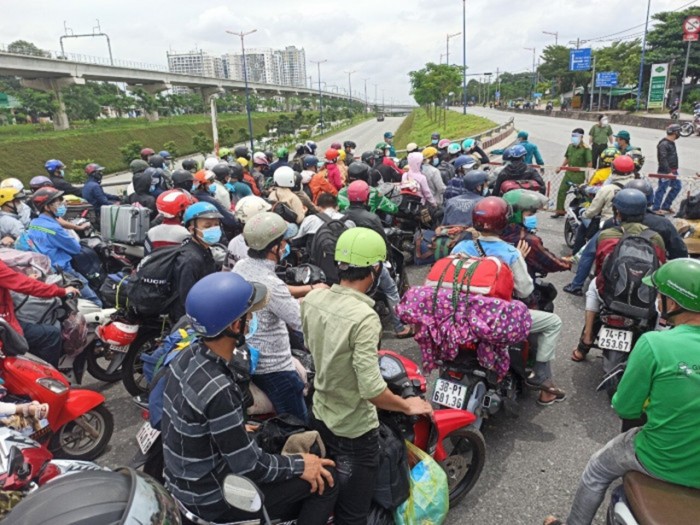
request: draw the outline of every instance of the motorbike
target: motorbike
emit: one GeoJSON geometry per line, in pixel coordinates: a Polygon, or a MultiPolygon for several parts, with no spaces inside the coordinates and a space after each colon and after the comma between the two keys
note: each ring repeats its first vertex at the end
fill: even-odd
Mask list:
{"type": "Polygon", "coordinates": [[[113,432],[114,427],[113,416],[105,405],[105,396],[92,390],[72,388],[66,377],[48,363],[31,354],[19,355],[12,355],[9,349],[3,347],[0,351],[0,374],[12,400],[16,402],[27,402],[33,400],[49,405],[48,425],[36,436],[43,446],[59,457],[70,459],[91,460],[101,455],[105,450],[113,432]]]}
{"type": "Polygon", "coordinates": [[[679,125],[681,126],[680,135],[683,137],[688,137],[696,133],[700,136],[700,110],[696,109],[694,113],[694,117],[692,122],[688,121],[684,122],[679,125]]]}
{"type": "Polygon", "coordinates": [[[582,223],[580,216],[581,212],[590,204],[592,198],[584,185],[578,185],[569,181],[569,188],[566,195],[572,195],[573,199],[569,203],[566,212],[564,226],[564,236],[566,244],[570,248],[574,247],[577,232],[582,223]]]}

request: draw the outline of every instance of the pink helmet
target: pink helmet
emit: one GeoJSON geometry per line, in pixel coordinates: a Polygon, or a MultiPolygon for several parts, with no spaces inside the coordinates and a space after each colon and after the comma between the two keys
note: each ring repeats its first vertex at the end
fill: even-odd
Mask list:
{"type": "Polygon", "coordinates": [[[438,149],[446,149],[451,143],[452,142],[448,139],[441,139],[438,143],[438,149]]]}
{"type": "Polygon", "coordinates": [[[363,180],[357,180],[348,185],[347,195],[348,199],[351,203],[354,202],[366,203],[369,199],[370,191],[369,185],[363,180]]]}
{"type": "Polygon", "coordinates": [[[331,149],[340,150],[342,149],[342,145],[338,142],[333,142],[330,146],[331,149]]]}

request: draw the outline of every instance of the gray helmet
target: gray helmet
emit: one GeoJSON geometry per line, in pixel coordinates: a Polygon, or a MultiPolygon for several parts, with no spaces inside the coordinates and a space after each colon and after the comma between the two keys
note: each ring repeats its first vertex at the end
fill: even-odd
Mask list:
{"type": "Polygon", "coordinates": [[[149,164],[145,161],[141,159],[134,159],[130,164],[130,169],[133,174],[142,172],[149,168],[149,164]]]}
{"type": "Polygon", "coordinates": [[[463,184],[466,189],[473,192],[477,187],[484,184],[488,179],[488,175],[484,171],[480,170],[473,170],[466,174],[463,178],[463,184]]]}
{"type": "Polygon", "coordinates": [[[624,187],[626,189],[635,189],[640,191],[646,196],[647,200],[647,205],[649,206],[653,204],[654,194],[654,190],[652,186],[648,180],[644,179],[634,179],[626,184],[624,187]]]}

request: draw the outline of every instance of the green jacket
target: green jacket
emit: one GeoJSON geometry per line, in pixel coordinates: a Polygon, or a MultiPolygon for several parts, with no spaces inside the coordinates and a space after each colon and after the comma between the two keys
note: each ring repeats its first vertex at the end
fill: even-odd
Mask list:
{"type": "MultiPolygon", "coordinates": [[[[370,187],[369,207],[371,212],[375,213],[378,209],[383,212],[394,216],[398,211],[398,205],[389,199],[380,194],[376,188],[370,187]]],[[[349,201],[347,197],[347,187],[343,187],[337,195],[339,210],[344,212],[349,206],[349,201]]]]}

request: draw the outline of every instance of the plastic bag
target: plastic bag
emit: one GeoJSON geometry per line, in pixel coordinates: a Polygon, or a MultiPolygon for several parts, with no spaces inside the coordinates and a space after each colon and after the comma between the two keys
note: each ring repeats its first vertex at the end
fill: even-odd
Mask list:
{"type": "Polygon", "coordinates": [[[414,465],[411,470],[411,477],[410,481],[411,489],[409,498],[396,509],[394,518],[397,525],[439,525],[445,521],[449,508],[449,492],[446,474],[437,462],[425,452],[406,440],[409,458],[409,464],[414,465]]]}
{"type": "Polygon", "coordinates": [[[73,312],[62,322],[61,331],[63,342],[63,352],[67,355],[72,357],[78,354],[84,350],[87,343],[87,323],[83,314],[79,312],[73,312]]]}

